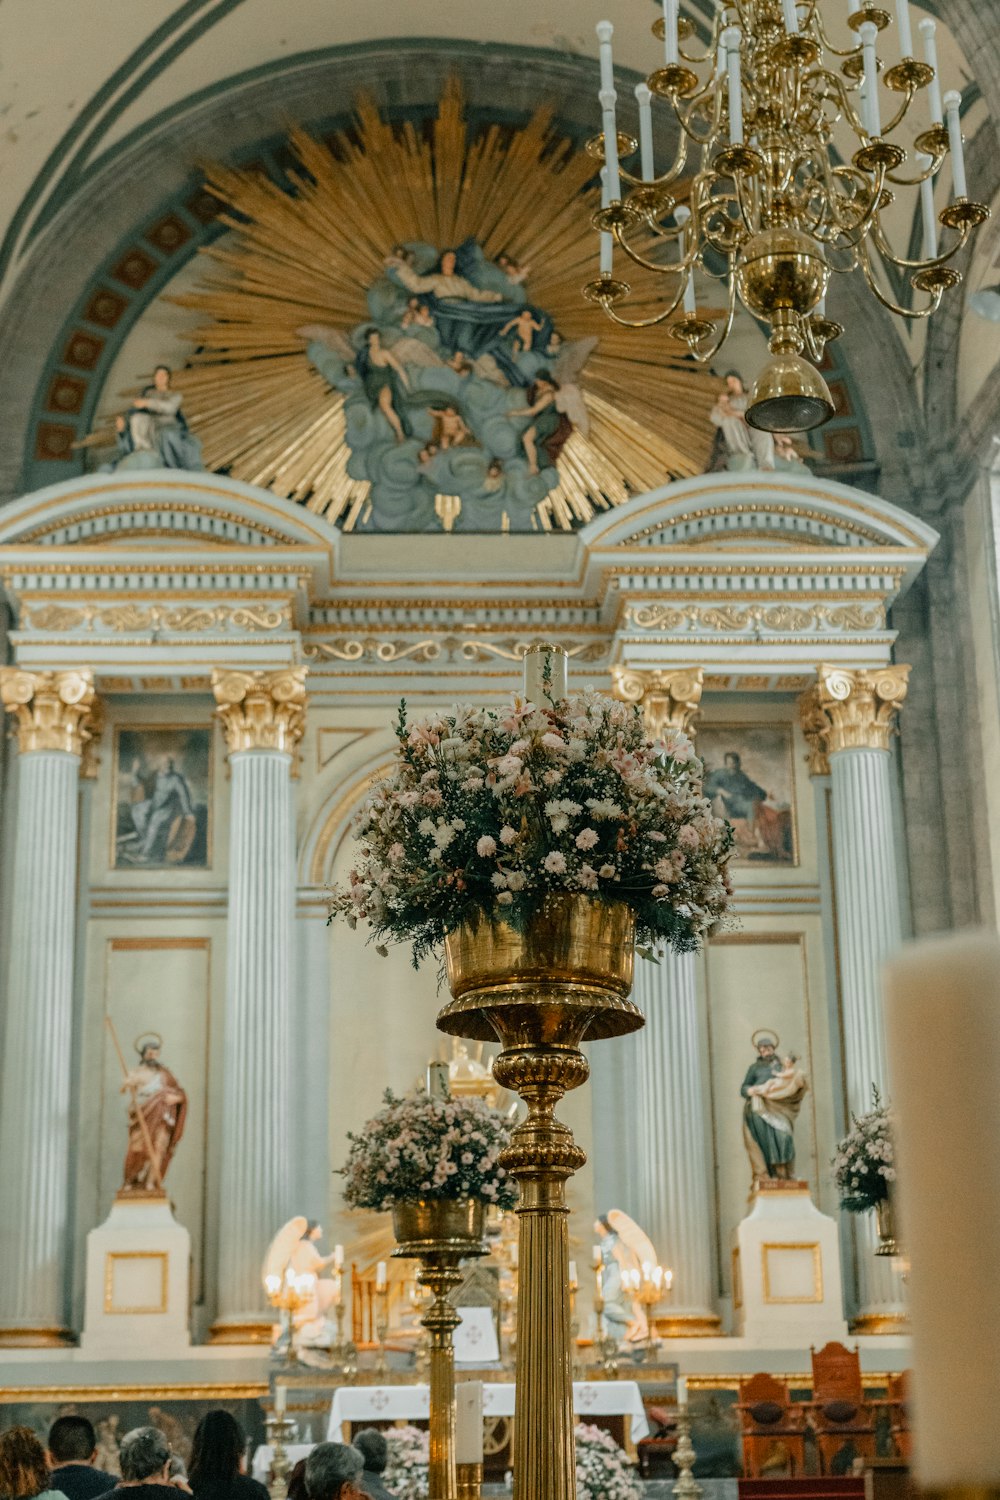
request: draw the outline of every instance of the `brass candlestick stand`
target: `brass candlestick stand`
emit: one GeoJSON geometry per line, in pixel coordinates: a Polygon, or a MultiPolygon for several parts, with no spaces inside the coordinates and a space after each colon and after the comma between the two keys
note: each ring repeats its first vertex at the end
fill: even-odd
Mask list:
{"type": "Polygon", "coordinates": [[[346,1311],[341,1287],[339,1299],[335,1306],[335,1314],[337,1329],[337,1340],[330,1353],[333,1366],[337,1373],[346,1378],[352,1378],[357,1372],[358,1351],[356,1346],[352,1340],[345,1340],[344,1324],[346,1311]]]}
{"type": "Polygon", "coordinates": [[[418,1258],[420,1262],[419,1283],[433,1294],[421,1321],[430,1338],[430,1403],[429,1500],[458,1500],[455,1452],[455,1391],[453,1334],[461,1319],[448,1296],[461,1282],[460,1261],[487,1253],[483,1238],[486,1206],[478,1200],[421,1200],[393,1206],[394,1230],[398,1244],[393,1256],[418,1258]]]}
{"type": "Polygon", "coordinates": [[[584,1164],[585,1155],[554,1111],[565,1092],[585,1083],[590,1070],[580,1042],[626,1034],[643,1026],[641,1011],[628,999],[633,975],[634,917],[625,904],[610,905],[581,895],[552,894],[536,920],[522,933],[498,920],[460,928],[445,939],[446,965],[453,998],[437,1018],[440,1030],[475,1040],[500,1040],[502,1049],[494,1063],[494,1076],[500,1085],[518,1093],[529,1109],[500,1161],[519,1183],[520,1244],[514,1466],[516,1500],[576,1500],[570,1336],[567,1179],[584,1164]]]}
{"type": "Polygon", "coordinates": [[[384,1384],[388,1383],[388,1370],[386,1344],[388,1329],[388,1307],[389,1293],[387,1283],[384,1287],[376,1286],[375,1297],[375,1328],[378,1352],[375,1368],[375,1372],[378,1378],[377,1383],[384,1384]]]}
{"type": "Polygon", "coordinates": [[[285,1443],[286,1436],[291,1437],[295,1423],[284,1414],[276,1415],[266,1417],[265,1428],[272,1452],[271,1471],[272,1476],[267,1488],[271,1500],[287,1500],[287,1478],[292,1466],[287,1454],[285,1443]]]}
{"type": "Polygon", "coordinates": [[[483,1466],[480,1462],[457,1465],[457,1500],[480,1500],[483,1480],[483,1466]]]}
{"type": "Polygon", "coordinates": [[[696,1456],[691,1437],[691,1424],[689,1407],[685,1404],[678,1407],[677,1426],[677,1442],[673,1455],[673,1462],[679,1471],[679,1477],[673,1487],[672,1493],[676,1500],[697,1500],[703,1493],[703,1489],[692,1476],[692,1470],[696,1461],[696,1456]]]}
{"type": "Polygon", "coordinates": [[[608,1377],[614,1379],[618,1377],[619,1371],[618,1358],[618,1340],[606,1333],[604,1322],[604,1303],[599,1275],[594,1301],[594,1308],[596,1320],[596,1330],[594,1346],[598,1364],[608,1377]]]}

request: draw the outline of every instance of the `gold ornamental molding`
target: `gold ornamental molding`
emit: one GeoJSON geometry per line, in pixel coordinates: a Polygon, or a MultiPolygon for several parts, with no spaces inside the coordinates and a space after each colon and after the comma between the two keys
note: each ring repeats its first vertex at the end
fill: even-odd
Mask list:
{"type": "Polygon", "coordinates": [[[827,741],[830,728],[830,721],[821,701],[818,683],[813,683],[797,698],[800,723],[807,747],[806,760],[810,777],[824,777],[830,775],[827,741]]]}
{"type": "Polygon", "coordinates": [[[625,619],[638,629],[674,631],[685,628],[706,631],[737,631],[779,633],[825,632],[836,633],[851,630],[879,631],[885,629],[885,607],[880,601],[867,604],[818,604],[799,606],[784,604],[727,605],[626,604],[624,611],[625,619]]]}
{"type": "Polygon", "coordinates": [[[822,664],[817,670],[817,684],[810,703],[809,692],[800,701],[804,731],[810,743],[810,758],[814,755],[813,741],[820,740],[827,756],[844,750],[864,748],[887,751],[898,724],[898,712],[906,696],[911,667],[907,665],[894,665],[876,669],[851,669],[822,664]]]}
{"type": "Polygon", "coordinates": [[[693,737],[697,720],[700,716],[704,677],[703,668],[667,670],[646,670],[615,667],[613,671],[613,692],[620,700],[641,705],[647,732],[654,737],[662,737],[668,728],[681,730],[693,737]]]}
{"type": "Polygon", "coordinates": [[[21,754],[49,750],[62,751],[82,757],[86,748],[96,740],[100,727],[93,675],[89,669],[39,672],[27,671],[14,667],[0,668],[0,698],[7,712],[14,716],[19,747],[21,754]]]}
{"type": "Polygon", "coordinates": [[[294,753],[302,737],[308,700],[305,689],[306,666],[269,672],[263,671],[216,670],[212,676],[212,690],[218,706],[216,712],[222,721],[229,753],[259,749],[272,749],[294,753]]]}

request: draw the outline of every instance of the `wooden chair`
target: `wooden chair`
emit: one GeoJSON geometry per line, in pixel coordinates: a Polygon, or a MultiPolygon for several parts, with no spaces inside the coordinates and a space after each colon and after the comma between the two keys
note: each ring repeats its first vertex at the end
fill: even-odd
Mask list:
{"type": "Polygon", "coordinates": [[[803,1474],[805,1465],[805,1429],[801,1405],[791,1401],[786,1383],[768,1374],[761,1373],[741,1381],[737,1406],[741,1421],[744,1476],[749,1479],[769,1478],[784,1472],[790,1476],[803,1474]]]}
{"type": "Polygon", "coordinates": [[[856,1459],[871,1461],[875,1455],[875,1428],[871,1406],[865,1401],[857,1347],[853,1351],[838,1343],[832,1341],[819,1351],[811,1350],[813,1382],[812,1400],[808,1405],[823,1474],[849,1473],[856,1459]]]}
{"type": "Polygon", "coordinates": [[[909,1420],[910,1380],[909,1371],[904,1370],[897,1375],[889,1375],[887,1390],[887,1403],[889,1411],[890,1435],[897,1455],[909,1465],[912,1455],[912,1438],[909,1420]]]}

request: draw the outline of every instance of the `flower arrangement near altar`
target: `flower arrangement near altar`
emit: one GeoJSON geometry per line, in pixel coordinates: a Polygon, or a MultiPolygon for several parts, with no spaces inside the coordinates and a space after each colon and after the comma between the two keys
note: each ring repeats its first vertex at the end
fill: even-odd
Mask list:
{"type": "Polygon", "coordinates": [[[387,1464],[382,1477],[386,1489],[398,1500],[427,1500],[429,1488],[429,1433],[408,1425],[387,1429],[384,1434],[388,1449],[387,1464]]]}
{"type": "Polygon", "coordinates": [[[342,1196],[350,1207],[378,1211],[389,1210],[394,1204],[422,1199],[477,1199],[507,1210],[516,1203],[516,1186],[498,1163],[499,1154],[510,1142],[510,1129],[505,1117],[482,1100],[474,1098],[431,1097],[422,1091],[400,1099],[388,1089],[384,1096],[385,1107],[356,1134],[349,1133],[350,1150],[343,1171],[346,1181],[342,1196]]]}
{"type": "Polygon", "coordinates": [[[639,1500],[640,1490],[623,1451],[608,1433],[594,1426],[580,1423],[575,1429],[577,1500],[639,1500]]]}
{"type": "Polygon", "coordinates": [[[662,741],[648,738],[640,708],[590,691],[539,704],[518,696],[501,709],[462,707],[410,723],[402,702],[397,725],[398,748],[392,774],[375,786],[354,822],[361,853],[347,887],[334,890],[330,913],[369,923],[379,940],[412,941],[415,964],[461,924],[500,915],[521,932],[552,892],[582,893],[632,907],[639,944],[690,951],[727,910],[730,893],[727,865],[732,839],[728,824],[714,816],[702,792],[702,766],[685,734],[670,729],[662,741]]]}
{"type": "Polygon", "coordinates": [[[896,1176],[890,1107],[882,1103],[878,1089],[873,1087],[873,1109],[859,1118],[852,1116],[852,1129],[838,1144],[832,1163],[835,1183],[839,1191],[841,1207],[851,1213],[865,1213],[889,1199],[890,1187],[896,1176]]]}

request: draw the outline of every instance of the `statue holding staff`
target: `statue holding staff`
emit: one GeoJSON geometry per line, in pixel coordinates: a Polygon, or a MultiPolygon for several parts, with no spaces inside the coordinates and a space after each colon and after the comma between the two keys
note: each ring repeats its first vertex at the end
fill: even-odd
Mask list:
{"type": "Polygon", "coordinates": [[[128,1069],[112,1023],[108,1017],[107,1023],[117,1051],[124,1075],[121,1091],[131,1095],[128,1116],[128,1143],[124,1166],[122,1192],[162,1192],[163,1180],[183,1133],[187,1110],[187,1095],[172,1072],[158,1060],[163,1040],[157,1033],[142,1034],[135,1042],[140,1063],[132,1069],[128,1069]]]}

